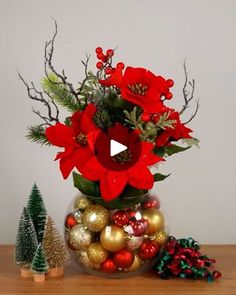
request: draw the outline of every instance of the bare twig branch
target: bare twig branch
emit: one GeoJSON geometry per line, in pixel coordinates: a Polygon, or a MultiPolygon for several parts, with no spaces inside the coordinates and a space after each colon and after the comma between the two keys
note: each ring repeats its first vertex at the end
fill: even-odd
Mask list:
{"type": "MultiPolygon", "coordinates": [[[[186,66],[186,59],[183,64],[185,79],[183,90],[184,104],[179,114],[182,115],[186,109],[190,106],[190,102],[192,101],[194,97],[195,85],[195,80],[193,79],[190,81],[188,77],[188,74],[186,66]]],[[[199,98],[196,102],[196,107],[194,112],[190,118],[184,123],[186,124],[192,121],[193,119],[196,115],[199,109],[199,98]]]]}
{"type": "Polygon", "coordinates": [[[52,61],[54,50],[54,45],[57,34],[57,23],[54,19],[55,29],[53,36],[51,40],[46,42],[45,44],[44,53],[45,60],[44,65],[45,74],[46,76],[50,81],[51,82],[55,84],[62,84],[66,86],[65,89],[65,91],[67,91],[75,96],[76,101],[79,103],[78,93],[76,91],[73,86],[73,84],[67,81],[67,77],[64,70],[62,70],[62,74],[59,73],[54,67],[52,63],[52,61]],[[51,81],[49,75],[48,70],[49,70],[55,74],[59,79],[62,82],[59,82],[51,81]]]}
{"type": "Polygon", "coordinates": [[[50,98],[50,102],[45,98],[43,93],[37,90],[33,82],[31,82],[31,86],[27,83],[19,72],[18,71],[18,76],[25,86],[27,90],[28,97],[31,99],[42,103],[46,106],[48,114],[47,116],[43,116],[40,112],[33,109],[33,112],[39,116],[39,117],[45,121],[45,124],[50,125],[52,125],[51,122],[58,122],[59,120],[59,111],[56,105],[51,96],[50,96],[46,93],[49,97],[50,98]],[[54,116],[53,117],[52,105],[53,105],[56,111],[56,115],[54,116]]]}
{"type": "Polygon", "coordinates": [[[83,88],[85,84],[88,79],[88,66],[90,58],[90,57],[91,56],[86,54],[86,59],[85,61],[81,60],[81,61],[84,66],[85,77],[76,93],[77,96],[80,95],[83,90],[83,88]]]}

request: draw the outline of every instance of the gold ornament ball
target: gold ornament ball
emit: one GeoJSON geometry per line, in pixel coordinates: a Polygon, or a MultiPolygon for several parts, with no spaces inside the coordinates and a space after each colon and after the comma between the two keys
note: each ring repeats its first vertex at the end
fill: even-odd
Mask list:
{"type": "Polygon", "coordinates": [[[146,219],[148,222],[148,227],[146,231],[146,234],[151,235],[155,234],[155,233],[160,231],[163,230],[164,226],[164,217],[160,210],[159,210],[155,208],[149,208],[144,210],[142,215],[144,219],[146,219]]]}
{"type": "Polygon", "coordinates": [[[138,254],[135,254],[134,256],[134,260],[132,264],[127,270],[129,272],[133,272],[137,270],[138,270],[141,265],[141,259],[138,254]]]}
{"type": "Polygon", "coordinates": [[[84,212],[83,216],[83,220],[84,224],[88,227],[89,230],[94,232],[98,232],[102,231],[104,227],[108,224],[109,220],[109,211],[104,207],[100,205],[90,205],[84,212]]]}
{"type": "Polygon", "coordinates": [[[88,248],[87,250],[87,254],[90,261],[95,264],[100,264],[107,259],[108,255],[108,251],[103,248],[100,243],[96,242],[97,243],[91,243],[88,248]]]}
{"type": "Polygon", "coordinates": [[[78,262],[84,266],[91,269],[98,269],[100,268],[100,264],[96,264],[92,263],[88,257],[88,254],[86,250],[79,250],[81,251],[76,251],[76,255],[78,259],[78,262]]]}
{"type": "Polygon", "coordinates": [[[82,212],[79,210],[77,210],[73,212],[73,214],[78,224],[79,222],[81,225],[82,221],[82,212]]]}
{"type": "Polygon", "coordinates": [[[84,196],[81,197],[80,195],[79,197],[77,197],[74,203],[74,209],[77,209],[84,210],[90,206],[91,205],[91,201],[84,196]]]}
{"type": "Polygon", "coordinates": [[[122,228],[119,227],[115,225],[109,225],[111,226],[106,226],[101,233],[100,238],[101,245],[107,250],[111,252],[115,252],[122,249],[125,245],[126,239],[126,235],[122,228]]]}
{"type": "Polygon", "coordinates": [[[154,235],[154,241],[158,243],[160,245],[161,245],[165,244],[168,238],[168,233],[167,235],[166,231],[161,231],[157,233],[154,235]]]}
{"type": "Polygon", "coordinates": [[[92,240],[92,236],[90,232],[82,225],[77,224],[79,225],[74,226],[70,232],[69,233],[69,245],[74,249],[83,249],[90,245],[92,240]]]}

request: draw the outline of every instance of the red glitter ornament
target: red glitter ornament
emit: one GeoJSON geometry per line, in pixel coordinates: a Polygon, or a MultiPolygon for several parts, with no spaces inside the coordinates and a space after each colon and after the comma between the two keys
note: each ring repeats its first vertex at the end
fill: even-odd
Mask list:
{"type": "Polygon", "coordinates": [[[112,215],[112,219],[115,224],[121,227],[128,224],[129,220],[129,216],[127,212],[123,210],[119,210],[117,211],[112,215]]]}
{"type": "Polygon", "coordinates": [[[117,269],[117,267],[113,260],[111,258],[107,258],[102,264],[100,270],[101,268],[101,271],[108,273],[112,273],[116,271],[117,269]]]}
{"type": "Polygon", "coordinates": [[[155,257],[159,249],[156,243],[155,243],[151,241],[145,241],[141,246],[139,252],[140,257],[143,259],[149,259],[155,257]]]}
{"type": "Polygon", "coordinates": [[[124,268],[122,269],[127,268],[131,266],[134,260],[134,254],[130,251],[124,248],[119,251],[117,251],[114,255],[114,261],[117,267],[124,268]]]}
{"type": "Polygon", "coordinates": [[[69,214],[69,216],[68,214],[65,220],[65,224],[66,228],[70,229],[76,225],[77,223],[76,219],[73,214],[69,214]]]}
{"type": "Polygon", "coordinates": [[[135,217],[136,212],[130,209],[126,210],[126,211],[130,219],[132,218],[136,218],[135,217]]]}

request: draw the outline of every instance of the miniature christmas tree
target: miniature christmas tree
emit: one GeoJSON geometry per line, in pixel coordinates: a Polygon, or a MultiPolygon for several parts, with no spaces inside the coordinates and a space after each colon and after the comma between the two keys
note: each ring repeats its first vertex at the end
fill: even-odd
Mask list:
{"type": "Polygon", "coordinates": [[[21,276],[30,276],[30,272],[27,269],[30,265],[33,259],[38,244],[37,239],[37,237],[33,223],[29,214],[28,210],[24,207],[23,210],[20,220],[19,225],[16,242],[15,251],[15,262],[16,264],[21,266],[21,276]]]}
{"type": "Polygon", "coordinates": [[[31,265],[31,269],[34,274],[34,280],[37,282],[41,282],[45,280],[45,272],[46,274],[48,270],[48,266],[44,252],[41,244],[40,243],[36,251],[31,265]]]}
{"type": "Polygon", "coordinates": [[[64,269],[64,265],[68,262],[69,258],[69,255],[63,239],[59,232],[58,232],[52,219],[49,215],[46,223],[44,236],[43,241],[43,248],[47,261],[49,268],[49,275],[54,276],[58,276],[63,275],[64,269]]]}
{"type": "Polygon", "coordinates": [[[41,243],[43,239],[44,227],[45,227],[46,215],[47,215],[43,200],[40,192],[36,184],[34,183],[28,202],[27,207],[35,228],[38,240],[38,243],[41,243]]]}

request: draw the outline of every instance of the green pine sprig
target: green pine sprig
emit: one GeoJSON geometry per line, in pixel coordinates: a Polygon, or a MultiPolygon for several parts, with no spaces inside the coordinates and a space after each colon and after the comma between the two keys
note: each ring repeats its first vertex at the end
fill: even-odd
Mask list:
{"type": "Polygon", "coordinates": [[[45,132],[46,128],[40,125],[36,125],[28,127],[28,132],[26,136],[27,139],[33,142],[35,142],[42,145],[43,146],[50,146],[51,144],[46,137],[45,132]]]}

